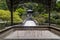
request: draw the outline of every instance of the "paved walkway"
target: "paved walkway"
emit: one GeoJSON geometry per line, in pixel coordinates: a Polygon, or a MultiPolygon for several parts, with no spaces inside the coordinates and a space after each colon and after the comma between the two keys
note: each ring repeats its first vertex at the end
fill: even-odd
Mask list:
{"type": "Polygon", "coordinates": [[[36,30],[22,30],[20,31],[16,30],[16,31],[12,33],[6,37],[4,38],[7,39],[59,39],[60,37],[57,35],[47,30],[42,31],[36,30]]]}

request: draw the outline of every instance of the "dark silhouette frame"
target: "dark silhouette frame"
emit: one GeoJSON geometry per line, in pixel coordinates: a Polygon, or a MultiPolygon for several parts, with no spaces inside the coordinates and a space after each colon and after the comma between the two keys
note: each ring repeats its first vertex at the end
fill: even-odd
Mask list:
{"type": "MultiPolygon", "coordinates": [[[[13,25],[13,11],[15,11],[18,5],[19,4],[27,2],[31,2],[31,0],[6,0],[7,4],[8,7],[11,13],[11,25],[13,25]]],[[[44,4],[49,14],[48,17],[49,15],[49,26],[50,28],[50,23],[51,25],[50,20],[50,13],[51,9],[55,6],[56,2],[56,0],[32,0],[32,2],[35,2],[39,4],[40,3],[44,4]]]]}

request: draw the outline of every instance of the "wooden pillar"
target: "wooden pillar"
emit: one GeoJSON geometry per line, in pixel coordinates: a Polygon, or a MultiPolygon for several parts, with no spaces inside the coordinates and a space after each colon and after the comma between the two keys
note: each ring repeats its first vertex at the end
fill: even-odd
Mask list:
{"type": "Polygon", "coordinates": [[[11,27],[13,24],[13,0],[9,0],[11,1],[11,27]]]}
{"type": "Polygon", "coordinates": [[[50,13],[51,15],[51,0],[49,0],[48,5],[48,10],[49,16],[48,14],[49,18],[49,28],[51,24],[50,13]]]}

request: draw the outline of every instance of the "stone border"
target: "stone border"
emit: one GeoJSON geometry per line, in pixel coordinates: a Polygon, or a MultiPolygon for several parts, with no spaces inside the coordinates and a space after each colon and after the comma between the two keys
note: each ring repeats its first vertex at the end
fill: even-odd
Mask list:
{"type": "Polygon", "coordinates": [[[6,27],[5,29],[0,30],[0,34],[5,32],[6,31],[10,30],[13,26],[8,26],[10,27],[6,27]]]}
{"type": "Polygon", "coordinates": [[[60,28],[54,27],[55,26],[50,26],[50,31],[58,35],[59,37],[60,35],[60,28]]]}
{"type": "Polygon", "coordinates": [[[6,29],[0,30],[0,34],[5,32],[11,29],[17,28],[22,29],[30,29],[31,27],[32,31],[33,29],[37,29],[37,27],[39,31],[41,28],[43,28],[41,29],[48,28],[48,30],[52,29],[60,32],[60,28],[59,28],[52,26],[49,27],[49,25],[45,25],[35,26],[29,26],[29,27],[25,26],[15,25],[14,26],[10,26],[5,28],[6,29]]]}
{"type": "Polygon", "coordinates": [[[5,35],[4,36],[11,32],[13,32],[13,30],[29,30],[27,29],[32,30],[48,30],[58,35],[59,37],[60,35],[60,28],[59,28],[52,26],[49,27],[49,25],[45,25],[35,26],[31,27],[33,26],[28,27],[26,26],[14,25],[15,26],[11,26],[4,28],[6,29],[0,30],[0,38],[1,36],[4,37],[1,35],[5,35]]]}

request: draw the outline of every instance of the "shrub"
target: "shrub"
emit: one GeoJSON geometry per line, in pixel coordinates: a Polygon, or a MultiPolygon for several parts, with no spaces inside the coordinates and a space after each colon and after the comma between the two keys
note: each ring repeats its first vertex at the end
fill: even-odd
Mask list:
{"type": "Polygon", "coordinates": [[[49,15],[45,13],[44,14],[40,14],[40,16],[46,19],[48,19],[48,17],[49,15]]]}
{"type": "Polygon", "coordinates": [[[55,20],[56,22],[55,18],[51,17],[50,18],[50,22],[54,24],[55,22],[56,24],[55,20]]]}
{"type": "Polygon", "coordinates": [[[20,8],[15,11],[20,13],[19,14],[21,17],[24,13],[25,15],[25,12],[26,10],[22,8],[20,8]]]}
{"type": "Polygon", "coordinates": [[[18,14],[18,12],[14,12],[13,17],[13,19],[14,23],[18,23],[22,22],[22,20],[18,14]]]}
{"type": "MultiPolygon", "coordinates": [[[[11,19],[11,13],[7,10],[0,10],[0,19],[4,20],[2,21],[7,21],[8,22],[9,21],[10,23],[11,19]]],[[[15,23],[22,22],[22,20],[18,14],[18,12],[14,12],[13,15],[14,24],[15,23]]]]}
{"type": "Polygon", "coordinates": [[[0,11],[0,19],[4,20],[2,21],[6,21],[10,20],[10,12],[9,11],[1,10],[0,11]]]}
{"type": "Polygon", "coordinates": [[[45,22],[46,20],[44,18],[40,17],[35,17],[34,19],[40,24],[46,23],[45,22]]]}
{"type": "Polygon", "coordinates": [[[60,19],[56,19],[56,24],[60,24],[60,19]]]}

